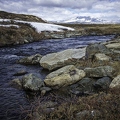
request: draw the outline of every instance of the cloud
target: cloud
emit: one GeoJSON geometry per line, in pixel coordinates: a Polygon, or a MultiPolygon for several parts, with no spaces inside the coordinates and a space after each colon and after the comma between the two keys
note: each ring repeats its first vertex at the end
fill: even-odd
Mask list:
{"type": "Polygon", "coordinates": [[[93,3],[94,3],[98,0],[88,0],[90,1],[86,0],[81,0],[83,1],[77,0],[31,0],[32,4],[35,4],[40,6],[49,7],[58,7],[62,8],[60,7],[73,8],[80,8],[78,9],[84,8],[88,8],[92,7],[93,3]]]}
{"type": "Polygon", "coordinates": [[[120,10],[119,8],[120,4],[120,0],[0,0],[0,10],[4,10],[5,11],[19,13],[30,14],[38,16],[44,18],[42,19],[51,20],[60,20],[82,15],[83,16],[87,15],[88,16],[96,17],[109,19],[113,19],[113,17],[115,17],[114,19],[119,19],[120,17],[120,10]]]}

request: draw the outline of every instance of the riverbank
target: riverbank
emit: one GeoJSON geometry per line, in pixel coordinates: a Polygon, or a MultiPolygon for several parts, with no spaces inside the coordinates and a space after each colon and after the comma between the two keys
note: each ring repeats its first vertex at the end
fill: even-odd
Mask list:
{"type": "MultiPolygon", "coordinates": [[[[46,76],[51,72],[47,70],[44,70],[39,64],[35,65],[27,65],[19,64],[15,61],[17,61],[23,58],[37,54],[42,54],[40,55],[44,56],[50,53],[55,53],[66,50],[67,49],[79,49],[90,44],[104,41],[108,41],[112,39],[113,39],[114,36],[110,35],[111,36],[107,35],[108,36],[83,36],[75,38],[58,39],[54,40],[55,39],[42,40],[38,42],[36,42],[20,45],[15,46],[5,47],[0,48],[0,73],[1,73],[0,76],[1,77],[0,84],[1,89],[0,90],[0,107],[0,119],[3,120],[7,119],[12,120],[20,119],[18,120],[20,120],[24,118],[24,117],[20,115],[22,114],[21,111],[22,111],[20,106],[21,106],[25,109],[27,109],[27,107],[30,107],[31,99],[31,97],[33,102],[36,95],[37,98],[37,93],[32,92],[26,92],[25,90],[21,89],[17,89],[10,84],[13,79],[19,78],[19,79],[23,77],[25,73],[25,75],[32,73],[43,80],[44,80],[46,76]],[[35,95],[35,96],[31,96],[30,97],[30,93],[35,95]]],[[[42,98],[43,100],[45,96],[46,100],[49,92],[42,98]]],[[[36,58],[35,60],[34,64],[36,62],[36,58]]],[[[86,64],[90,62],[86,62],[85,64],[86,64]]],[[[38,95],[40,95],[40,94],[38,91],[38,95]]]]}
{"type": "MultiPolygon", "coordinates": [[[[110,24],[112,25],[104,24],[105,25],[101,24],[97,25],[98,24],[93,25],[73,24],[62,24],[62,26],[58,26],[56,25],[57,28],[55,29],[59,29],[57,31],[51,29],[55,28],[55,25],[50,27],[50,25],[48,24],[49,26],[52,31],[48,30],[47,29],[49,28],[43,25],[42,30],[43,28],[45,29],[46,27],[46,30],[39,32],[38,32],[36,28],[29,23],[31,22],[26,22],[26,24],[24,20],[24,22],[11,20],[12,21],[1,21],[0,23],[3,25],[4,23],[4,26],[1,26],[0,27],[0,47],[4,46],[8,46],[15,45],[25,44],[37,41],[49,39],[58,39],[69,38],[82,36],[86,36],[93,35],[93,36],[100,35],[118,35],[120,30],[120,25],[118,24],[110,24]],[[8,27],[5,27],[5,25],[12,25],[8,27]],[[70,28],[75,30],[69,30],[70,28]]],[[[47,24],[47,23],[40,23],[43,24],[47,24]]]]}
{"type": "Polygon", "coordinates": [[[70,49],[56,53],[52,53],[44,56],[43,57],[39,56],[38,57],[34,56],[29,57],[25,59],[21,59],[24,61],[23,64],[27,64],[25,62],[29,60],[29,64],[32,64],[36,62],[39,63],[42,67],[51,71],[45,78],[43,82],[37,77],[32,74],[26,75],[20,80],[13,81],[18,82],[22,84],[22,88],[26,90],[36,91],[36,90],[40,92],[41,96],[32,104],[33,110],[32,108],[32,113],[30,112],[31,117],[28,115],[27,117],[31,119],[38,120],[44,120],[51,117],[51,120],[56,119],[74,120],[79,119],[108,119],[112,120],[113,119],[119,119],[119,113],[120,105],[119,107],[120,99],[120,95],[118,94],[120,90],[120,66],[119,68],[120,62],[120,36],[110,41],[106,42],[91,44],[86,47],[84,55],[81,55],[79,49],[73,49],[73,53],[69,53],[70,49]]]}

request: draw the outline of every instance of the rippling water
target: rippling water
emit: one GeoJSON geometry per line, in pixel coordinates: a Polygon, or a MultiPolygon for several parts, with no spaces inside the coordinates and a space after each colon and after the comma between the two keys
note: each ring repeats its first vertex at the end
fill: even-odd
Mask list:
{"type": "Polygon", "coordinates": [[[29,103],[25,93],[23,90],[19,90],[12,87],[9,84],[12,79],[16,78],[16,76],[14,76],[15,73],[22,70],[26,70],[28,73],[32,73],[37,74],[40,78],[44,79],[45,77],[48,73],[47,71],[43,71],[41,67],[39,66],[26,66],[15,63],[17,62],[15,61],[25,56],[33,55],[34,54],[39,53],[43,55],[54,52],[56,52],[70,48],[79,48],[85,46],[86,46],[91,43],[99,42],[109,40],[113,38],[112,34],[111,36],[92,36],[80,37],[63,39],[59,39],[43,40],[39,42],[35,42],[33,43],[16,46],[12,47],[8,47],[0,48],[0,120],[22,120],[21,115],[20,117],[21,110],[20,106],[21,106],[25,107],[29,105],[29,103]]]}

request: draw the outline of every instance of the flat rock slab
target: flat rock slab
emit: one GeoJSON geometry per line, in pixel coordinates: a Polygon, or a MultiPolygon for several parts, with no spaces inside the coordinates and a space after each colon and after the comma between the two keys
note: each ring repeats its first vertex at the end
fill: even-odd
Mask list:
{"type": "Polygon", "coordinates": [[[107,44],[106,47],[110,49],[120,49],[120,43],[109,43],[111,44],[107,44]]]}
{"type": "Polygon", "coordinates": [[[50,70],[51,70],[62,67],[68,65],[69,65],[74,63],[74,60],[77,60],[83,57],[84,55],[85,57],[85,52],[86,48],[82,48],[80,49],[68,49],[60,52],[48,54],[42,57],[40,61],[40,65],[44,68],[50,70]]]}
{"type": "Polygon", "coordinates": [[[111,59],[112,58],[108,56],[103,53],[96,53],[95,55],[95,59],[98,61],[110,61],[111,59]]]}

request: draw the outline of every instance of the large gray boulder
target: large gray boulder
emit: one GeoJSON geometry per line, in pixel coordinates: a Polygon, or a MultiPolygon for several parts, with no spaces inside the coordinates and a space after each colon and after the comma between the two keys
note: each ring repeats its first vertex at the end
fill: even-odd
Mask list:
{"type": "Polygon", "coordinates": [[[62,67],[68,65],[74,64],[75,61],[83,57],[84,55],[85,57],[85,52],[86,48],[82,48],[80,49],[68,49],[60,52],[48,54],[42,57],[40,61],[40,65],[44,68],[50,70],[51,70],[62,67]]]}
{"type": "Polygon", "coordinates": [[[106,47],[106,46],[102,44],[96,43],[97,44],[92,44],[87,46],[86,51],[86,56],[85,54],[86,59],[93,59],[94,55],[97,53],[101,53],[108,54],[112,52],[106,47]]]}
{"type": "Polygon", "coordinates": [[[82,70],[77,69],[74,65],[70,65],[66,66],[55,71],[47,75],[44,81],[46,85],[51,87],[57,89],[61,87],[67,86],[77,82],[78,81],[84,77],[85,77],[85,72],[82,70]]]}
{"type": "Polygon", "coordinates": [[[34,55],[20,59],[18,62],[18,63],[23,64],[28,64],[32,65],[35,64],[39,64],[40,61],[42,57],[42,55],[38,54],[36,54],[34,55]]]}
{"type": "Polygon", "coordinates": [[[99,66],[101,67],[89,68],[85,68],[84,71],[86,72],[86,76],[89,77],[105,77],[106,76],[113,77],[116,71],[112,66],[99,66]]]}
{"type": "Polygon", "coordinates": [[[44,86],[44,83],[40,78],[33,74],[27,74],[29,75],[25,75],[22,79],[22,84],[23,88],[27,90],[36,91],[40,90],[40,88],[44,86]]]}
{"type": "Polygon", "coordinates": [[[119,87],[120,87],[120,75],[119,75],[113,79],[110,85],[110,88],[119,87]]]}

